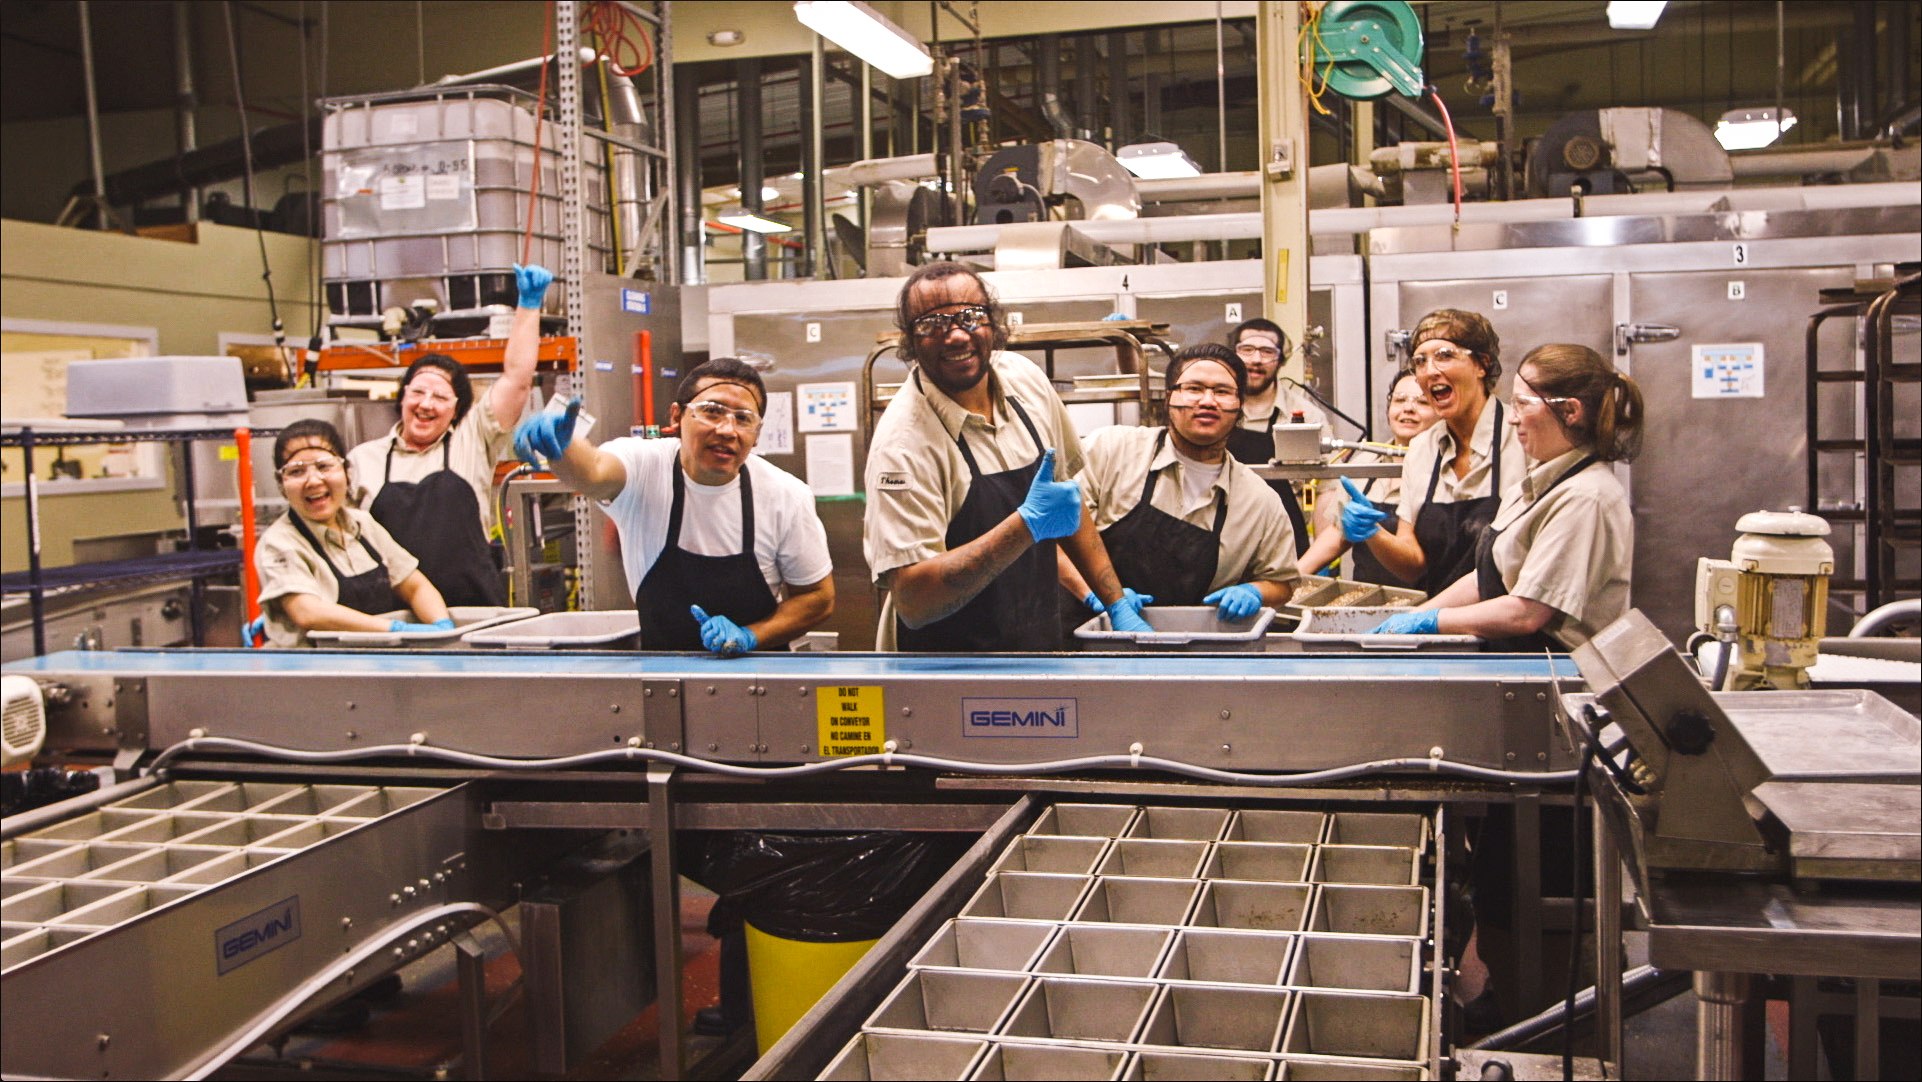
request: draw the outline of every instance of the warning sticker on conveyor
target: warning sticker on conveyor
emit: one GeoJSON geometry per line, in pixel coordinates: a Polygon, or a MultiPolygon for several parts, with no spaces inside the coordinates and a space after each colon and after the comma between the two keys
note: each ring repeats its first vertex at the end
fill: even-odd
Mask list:
{"type": "Polygon", "coordinates": [[[829,758],[881,753],[886,738],[883,686],[823,686],[817,688],[818,745],[822,756],[829,758]]]}

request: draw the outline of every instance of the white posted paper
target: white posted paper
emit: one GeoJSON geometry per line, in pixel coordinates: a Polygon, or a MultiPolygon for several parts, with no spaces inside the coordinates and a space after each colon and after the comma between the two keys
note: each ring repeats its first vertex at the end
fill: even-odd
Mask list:
{"type": "Polygon", "coordinates": [[[855,385],[852,381],[826,383],[802,384],[798,386],[798,431],[803,432],[853,432],[859,429],[855,385]]]}
{"type": "Polygon", "coordinates": [[[809,486],[816,497],[853,495],[854,489],[852,436],[839,434],[811,434],[806,436],[806,466],[809,486]]]}
{"type": "Polygon", "coordinates": [[[794,454],[793,392],[772,392],[768,395],[764,423],[754,450],[759,455],[794,454]]]}
{"type": "Polygon", "coordinates": [[[382,176],[377,184],[380,210],[414,209],[425,207],[425,188],[422,175],[382,176]]]}
{"type": "Polygon", "coordinates": [[[1692,346],[1692,398],[1764,398],[1764,345],[1759,342],[1745,343],[1697,344],[1692,346]]]}

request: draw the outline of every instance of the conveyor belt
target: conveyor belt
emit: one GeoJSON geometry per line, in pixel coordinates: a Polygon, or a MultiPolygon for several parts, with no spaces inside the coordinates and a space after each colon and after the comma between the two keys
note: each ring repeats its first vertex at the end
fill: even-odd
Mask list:
{"type": "Polygon", "coordinates": [[[793,763],[895,750],[959,762],[1016,766],[1094,756],[1143,755],[1166,762],[1226,771],[1309,771],[1377,761],[1438,759],[1509,772],[1560,768],[1551,701],[1579,679],[1572,660],[1546,655],[914,655],[767,653],[727,661],[707,654],[133,650],[60,653],[10,664],[5,669],[68,685],[72,704],[54,716],[54,746],[138,746],[158,751],[202,735],[315,752],[424,747],[506,758],[544,760],[634,747],[742,764],[793,763]]]}
{"type": "Polygon", "coordinates": [[[1498,655],[1193,655],[914,655],[842,653],[759,653],[728,660],[705,654],[564,651],[526,652],[405,652],[252,651],[159,649],[106,652],[65,651],[6,664],[6,673],[184,673],[246,675],[372,674],[426,676],[495,675],[611,675],[665,679],[710,679],[731,675],[838,682],[908,677],[1101,680],[1124,678],[1175,680],[1247,677],[1511,680],[1580,680],[1579,670],[1566,655],[1498,655]]]}

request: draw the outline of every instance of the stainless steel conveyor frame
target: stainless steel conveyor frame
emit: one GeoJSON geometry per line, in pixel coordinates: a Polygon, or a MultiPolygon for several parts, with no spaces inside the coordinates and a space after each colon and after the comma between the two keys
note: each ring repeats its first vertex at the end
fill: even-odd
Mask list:
{"type": "MultiPolygon", "coordinates": [[[[1531,809],[1563,763],[1552,742],[1550,700],[1574,670],[1566,658],[1519,656],[1024,656],[760,655],[729,661],[698,655],[154,651],[53,654],[6,667],[69,691],[52,718],[52,748],[109,753],[177,777],[200,772],[272,784],[357,772],[412,785],[514,774],[530,780],[507,791],[479,780],[432,806],[465,807],[461,823],[478,828],[459,848],[489,851],[520,828],[641,829],[660,837],[678,830],[779,828],[984,830],[1025,784],[1109,786],[1086,772],[1097,766],[1185,771],[1200,779],[1174,800],[1228,796],[1268,802],[1274,782],[1319,781],[1334,799],[1386,799],[1412,788],[1428,799],[1510,802],[1518,790],[1531,809]],[[808,787],[797,775],[850,763],[933,767],[937,772],[865,774],[863,786],[808,787]],[[721,769],[793,785],[744,799],[738,786],[698,786],[694,780],[721,769]],[[1400,771],[1426,775],[1401,788],[1327,789],[1341,776],[1400,771]],[[1437,772],[1468,772],[1493,785],[1452,783],[1437,772]],[[1083,779],[1006,777],[1074,769],[1083,779]],[[829,762],[822,751],[879,751],[829,762]],[[563,766],[601,766],[598,772],[553,772],[563,766]],[[542,781],[567,780],[565,794],[542,781]]],[[[680,1073],[678,879],[670,851],[651,860],[664,1073],[680,1073]]],[[[209,909],[196,895],[146,918],[153,925],[191,919],[202,936],[209,909]]],[[[20,974],[59,987],[71,947],[21,967],[20,974]]],[[[100,936],[98,971],[121,972],[112,931],[100,936]]],[[[28,983],[8,973],[9,1033],[28,1031],[11,1017],[28,983]]],[[[388,830],[384,820],[334,839],[339,845],[388,830]]],[[[285,876],[311,878],[318,864],[289,860],[285,876]]],[[[434,868],[381,870],[432,882],[434,868]]],[[[142,990],[152,975],[137,975],[122,987],[142,990]]],[[[1521,879],[1537,882],[1531,860],[1521,879]]]]}

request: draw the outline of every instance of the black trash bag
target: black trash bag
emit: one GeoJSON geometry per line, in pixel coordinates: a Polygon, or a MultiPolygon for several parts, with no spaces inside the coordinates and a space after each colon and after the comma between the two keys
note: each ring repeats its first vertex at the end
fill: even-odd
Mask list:
{"type": "Polygon", "coordinates": [[[0,774],[0,815],[10,816],[98,790],[100,786],[100,776],[89,770],[68,770],[57,767],[37,767],[26,770],[0,774]]]}
{"type": "Polygon", "coordinates": [[[699,833],[682,851],[682,874],[719,895],[707,921],[709,934],[718,937],[739,931],[745,921],[771,936],[802,942],[833,943],[880,938],[938,881],[974,841],[970,835],[889,831],[846,834],[790,834],[758,832],[699,833]]]}

